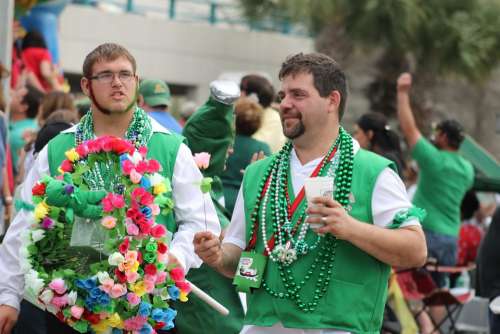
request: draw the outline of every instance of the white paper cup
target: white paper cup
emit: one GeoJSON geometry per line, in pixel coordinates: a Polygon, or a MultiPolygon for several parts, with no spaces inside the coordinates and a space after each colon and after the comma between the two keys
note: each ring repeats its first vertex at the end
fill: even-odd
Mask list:
{"type": "MultiPolygon", "coordinates": [[[[332,197],[335,189],[333,177],[313,177],[311,178],[306,178],[304,183],[305,191],[306,198],[308,203],[308,207],[317,206],[314,204],[312,204],[312,199],[318,197],[332,197]]],[[[316,229],[324,226],[323,222],[318,224],[309,224],[311,228],[316,229]]],[[[314,217],[318,215],[308,215],[311,217],[314,217]]]]}

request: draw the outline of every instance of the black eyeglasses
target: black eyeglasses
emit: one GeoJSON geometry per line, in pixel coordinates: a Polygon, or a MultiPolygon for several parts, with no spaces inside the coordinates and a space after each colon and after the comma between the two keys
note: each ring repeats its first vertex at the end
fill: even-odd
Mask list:
{"type": "Polygon", "coordinates": [[[107,71],[96,74],[88,79],[92,80],[95,80],[103,84],[110,84],[114,81],[115,74],[121,82],[125,84],[125,83],[129,83],[135,76],[132,72],[128,71],[122,71],[115,73],[116,72],[107,71]]]}

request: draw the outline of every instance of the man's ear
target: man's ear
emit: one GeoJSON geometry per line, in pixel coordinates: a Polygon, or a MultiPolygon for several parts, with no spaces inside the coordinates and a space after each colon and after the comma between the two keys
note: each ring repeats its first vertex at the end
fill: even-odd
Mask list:
{"type": "Polygon", "coordinates": [[[368,130],[366,134],[367,134],[368,139],[371,141],[373,138],[374,134],[373,130],[368,130]]]}
{"type": "Polygon", "coordinates": [[[338,112],[341,101],[341,97],[342,98],[339,91],[335,90],[331,92],[329,96],[329,112],[337,111],[338,112]]]}
{"type": "Polygon", "coordinates": [[[138,94],[137,99],[137,103],[140,108],[143,108],[144,104],[145,104],[144,99],[144,97],[140,94],[138,94]]]}
{"type": "Polygon", "coordinates": [[[82,91],[86,96],[90,96],[90,90],[89,86],[90,84],[90,80],[84,77],[82,77],[80,83],[82,91]]]}

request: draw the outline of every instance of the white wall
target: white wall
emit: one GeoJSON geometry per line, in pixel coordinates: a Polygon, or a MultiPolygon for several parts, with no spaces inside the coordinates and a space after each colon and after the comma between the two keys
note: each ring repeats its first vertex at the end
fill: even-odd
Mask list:
{"type": "Polygon", "coordinates": [[[85,55],[102,42],[114,42],[124,45],[137,58],[139,75],[144,78],[156,78],[165,80],[170,83],[189,85],[197,87],[194,98],[200,102],[204,100],[208,94],[208,83],[224,72],[267,72],[277,85],[277,74],[280,65],[287,55],[301,51],[310,52],[314,47],[312,39],[270,33],[243,31],[230,28],[218,28],[205,24],[185,23],[131,14],[114,14],[90,7],[69,5],[62,14],[60,20],[60,44],[62,68],[68,73],[81,73],[81,68],[85,55]]]}

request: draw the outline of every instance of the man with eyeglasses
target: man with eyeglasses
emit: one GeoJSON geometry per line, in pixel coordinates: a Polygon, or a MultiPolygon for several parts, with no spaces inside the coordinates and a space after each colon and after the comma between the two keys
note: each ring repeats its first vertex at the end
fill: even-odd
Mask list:
{"type": "MultiPolygon", "coordinates": [[[[192,242],[194,232],[208,230],[219,235],[220,230],[218,218],[210,198],[203,196],[198,185],[202,178],[189,149],[183,142],[183,138],[170,132],[161,126],[137,106],[138,77],[136,73],[136,63],[134,57],[122,46],[110,42],[99,46],[87,55],[83,65],[82,91],[91,99],[91,108],[78,124],[57,136],[41,151],[21,190],[21,200],[31,203],[31,188],[43,174],[56,174],[57,168],[65,157],[63,153],[78,142],[105,135],[121,137],[132,141],[141,146],[146,145],[150,157],[158,160],[162,166],[162,174],[170,179],[172,185],[175,216],[159,216],[173,235],[169,253],[169,263],[176,263],[187,269],[201,266],[201,261],[194,253],[192,242]]],[[[14,219],[0,249],[0,334],[10,334],[17,319],[23,297],[24,279],[19,259],[20,239],[21,232],[27,229],[31,223],[28,212],[21,210],[14,219]]],[[[30,314],[21,313],[15,333],[76,333],[73,329],[59,322],[56,317],[35,308],[24,299],[22,310],[31,308],[30,314]],[[33,320],[38,318],[42,323],[33,320]]]]}

